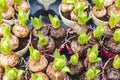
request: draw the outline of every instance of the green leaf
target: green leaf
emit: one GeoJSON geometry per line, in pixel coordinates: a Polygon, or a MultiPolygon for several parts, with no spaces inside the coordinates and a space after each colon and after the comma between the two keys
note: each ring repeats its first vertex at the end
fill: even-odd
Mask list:
{"type": "Polygon", "coordinates": [[[44,77],[40,74],[32,74],[32,80],[44,80],[44,77]]]}
{"type": "Polygon", "coordinates": [[[24,71],[16,69],[16,68],[5,67],[5,72],[8,78],[8,80],[14,80],[20,76],[22,74],[23,74],[24,71]]]}
{"type": "Polygon", "coordinates": [[[91,53],[88,57],[89,62],[92,63],[98,62],[101,61],[101,58],[96,56],[94,53],[91,53]]]}
{"type": "Polygon", "coordinates": [[[69,67],[66,66],[61,70],[65,72],[70,72],[70,71],[69,67]]]}
{"type": "Polygon", "coordinates": [[[102,25],[104,24],[100,23],[97,25],[97,27],[93,33],[96,38],[98,38],[102,37],[102,34],[103,36],[105,29],[106,31],[106,27],[102,25]]]}
{"type": "Polygon", "coordinates": [[[115,69],[119,69],[120,67],[120,59],[118,55],[117,54],[114,58],[113,62],[113,66],[115,69]]]}
{"type": "Polygon", "coordinates": [[[99,55],[98,49],[98,45],[96,44],[91,48],[93,49],[89,48],[87,51],[87,54],[89,62],[93,63],[101,61],[101,58],[97,56],[99,55]]]}
{"type": "Polygon", "coordinates": [[[87,15],[87,12],[79,11],[78,14],[78,23],[84,25],[82,24],[86,24],[92,17],[87,15]]]}
{"type": "Polygon", "coordinates": [[[22,26],[25,26],[27,22],[28,18],[26,13],[25,13],[21,7],[19,7],[18,10],[18,19],[20,24],[22,24],[22,26]]]}
{"type": "Polygon", "coordinates": [[[99,53],[98,50],[98,45],[96,43],[92,48],[92,53],[93,51],[96,55],[96,56],[100,55],[97,53],[99,53]]]}
{"type": "Polygon", "coordinates": [[[0,23],[2,23],[2,11],[0,9],[0,23]]]}
{"type": "Polygon", "coordinates": [[[102,9],[104,6],[104,0],[94,0],[95,5],[97,9],[102,9]]]}
{"type": "Polygon", "coordinates": [[[113,38],[116,42],[120,42],[120,29],[116,29],[114,33],[113,38]]]}
{"type": "Polygon", "coordinates": [[[0,11],[3,10],[5,10],[7,8],[7,4],[6,0],[0,0],[0,11]]]}
{"type": "Polygon", "coordinates": [[[116,0],[115,3],[116,7],[120,8],[120,0],[116,0]]]}
{"type": "Polygon", "coordinates": [[[85,10],[85,9],[89,7],[87,6],[86,6],[85,2],[78,2],[76,1],[74,10],[75,14],[79,15],[78,14],[78,12],[81,11],[81,12],[85,10]]]}
{"type": "Polygon", "coordinates": [[[62,0],[62,3],[74,4],[74,0],[62,0]]]}
{"type": "Polygon", "coordinates": [[[17,79],[20,75],[21,77],[21,73],[22,75],[24,71],[22,70],[17,70],[17,79]]]}
{"type": "Polygon", "coordinates": [[[86,77],[90,80],[95,78],[100,72],[101,71],[97,69],[93,67],[89,69],[86,73],[86,77]]]}
{"type": "Polygon", "coordinates": [[[51,23],[52,23],[53,28],[57,29],[58,28],[60,27],[60,21],[57,15],[53,16],[50,14],[49,13],[49,18],[51,23]]]}
{"type": "Polygon", "coordinates": [[[40,32],[38,33],[39,43],[40,45],[44,46],[48,44],[48,38],[47,38],[40,32]]]}
{"type": "Polygon", "coordinates": [[[37,29],[37,30],[42,28],[42,16],[40,14],[39,18],[34,17],[33,19],[31,16],[31,21],[35,29],[37,29]]]}
{"type": "Polygon", "coordinates": [[[71,56],[70,61],[71,64],[73,65],[77,65],[79,60],[79,58],[78,53],[75,53],[75,54],[71,56]]]}
{"type": "Polygon", "coordinates": [[[11,34],[10,29],[6,24],[2,24],[2,29],[4,37],[8,37],[9,38],[11,34]]]}
{"type": "Polygon", "coordinates": [[[54,68],[57,70],[61,70],[65,67],[66,63],[66,59],[65,55],[62,55],[57,58],[54,58],[54,62],[53,67],[54,68]]]}
{"type": "Polygon", "coordinates": [[[22,1],[23,0],[14,0],[15,3],[20,4],[22,1]]]}
{"type": "Polygon", "coordinates": [[[91,38],[91,36],[89,36],[86,34],[86,30],[82,30],[78,38],[78,42],[81,44],[86,44],[91,38]]]}
{"type": "Polygon", "coordinates": [[[2,38],[0,44],[0,51],[4,54],[10,54],[11,50],[11,48],[10,41],[8,37],[4,38],[2,38]]]}
{"type": "Polygon", "coordinates": [[[58,49],[56,49],[54,53],[54,58],[59,58],[60,57],[60,53],[58,49]]]}
{"type": "Polygon", "coordinates": [[[116,27],[116,25],[120,20],[120,16],[115,13],[114,13],[110,16],[109,23],[111,29],[115,27],[116,27]]]}
{"type": "Polygon", "coordinates": [[[31,46],[29,46],[30,55],[30,59],[35,60],[35,61],[40,59],[40,52],[36,49],[35,49],[31,46]]]}
{"type": "Polygon", "coordinates": [[[66,0],[66,3],[73,4],[74,2],[74,0],[66,0]]]}

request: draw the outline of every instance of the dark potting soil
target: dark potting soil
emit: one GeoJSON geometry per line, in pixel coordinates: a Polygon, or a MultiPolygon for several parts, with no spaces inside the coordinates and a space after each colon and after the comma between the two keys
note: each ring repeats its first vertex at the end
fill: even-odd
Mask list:
{"type": "Polygon", "coordinates": [[[107,15],[103,16],[105,17],[99,18],[100,20],[108,22],[110,17],[107,15]]]}
{"type": "Polygon", "coordinates": [[[32,41],[32,45],[35,49],[39,49],[37,47],[38,42],[38,38],[36,36],[35,38],[33,34],[32,33],[31,43],[32,41]]]}
{"type": "Polygon", "coordinates": [[[103,46],[107,48],[110,52],[120,54],[120,43],[115,42],[112,38],[106,38],[104,41],[103,46]]]}
{"type": "Polygon", "coordinates": [[[23,38],[19,38],[19,47],[18,48],[14,50],[16,52],[21,50],[25,48],[27,45],[30,39],[30,35],[27,36],[29,37],[23,38]]]}

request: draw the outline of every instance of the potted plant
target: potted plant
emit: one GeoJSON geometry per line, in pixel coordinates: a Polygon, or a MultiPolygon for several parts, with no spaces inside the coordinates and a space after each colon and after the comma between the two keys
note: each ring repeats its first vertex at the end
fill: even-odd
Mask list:
{"type": "MultiPolygon", "coordinates": [[[[74,4],[74,6],[72,10],[72,7],[70,5],[71,11],[68,14],[67,16],[65,11],[68,11],[64,9],[64,3],[59,6],[59,12],[62,19],[65,24],[70,27],[74,26],[77,22],[80,22],[78,21],[78,18],[80,18],[81,16],[78,12],[83,12],[84,11],[84,12],[87,11],[87,17],[89,16],[88,14],[89,14],[89,5],[87,1],[77,1],[77,0],[74,1],[71,1],[72,4],[74,4]],[[67,17],[64,16],[66,15],[67,17]],[[63,14],[63,13],[65,13],[63,14]],[[70,13],[70,14],[69,14],[70,13]],[[65,14],[65,15],[64,15],[65,14]],[[67,19],[68,18],[68,19],[67,19]]],[[[66,1],[66,3],[68,2],[66,1]]],[[[65,6],[68,7],[68,6],[65,6]]],[[[68,9],[68,8],[65,8],[68,9]]],[[[89,20],[86,21],[86,22],[89,20]]],[[[84,19],[83,19],[85,21],[84,19]]]]}
{"type": "Polygon", "coordinates": [[[39,39],[37,44],[37,48],[40,52],[49,54],[50,53],[54,52],[55,48],[55,42],[53,38],[49,36],[45,36],[40,32],[38,33],[39,39]]]}
{"type": "Polygon", "coordinates": [[[31,36],[29,26],[28,27],[27,22],[28,18],[25,12],[23,12],[22,8],[19,8],[18,18],[19,22],[20,23],[18,23],[14,25],[13,24],[12,32],[15,36],[19,38],[19,48],[18,48],[15,50],[18,54],[23,55],[27,52],[31,39],[31,36]]]}
{"type": "Polygon", "coordinates": [[[0,63],[2,67],[9,66],[9,67],[13,67],[17,65],[19,61],[19,57],[20,58],[17,54],[14,53],[16,52],[11,51],[10,42],[8,37],[4,38],[2,38],[0,44],[0,52],[1,50],[2,54],[0,54],[0,63]],[[4,60],[4,61],[3,62],[3,60],[4,60]]]}
{"type": "Polygon", "coordinates": [[[69,68],[66,66],[66,59],[65,55],[60,55],[60,53],[58,49],[56,49],[54,55],[55,53],[54,58],[54,62],[51,62],[48,66],[46,70],[47,75],[48,75],[51,80],[62,80],[66,79],[67,75],[66,72],[70,72],[69,68]]]}
{"type": "Polygon", "coordinates": [[[97,70],[94,66],[90,68],[89,68],[86,73],[85,73],[81,75],[80,80],[101,80],[100,72],[101,72],[98,68],[97,70]]]}
{"type": "Polygon", "coordinates": [[[19,46],[19,39],[11,33],[10,29],[6,24],[2,24],[1,28],[2,26],[3,37],[6,38],[4,37],[9,37],[11,48],[11,50],[14,50],[18,48],[19,46]]]}
{"type": "Polygon", "coordinates": [[[35,72],[39,72],[44,71],[48,64],[48,62],[44,55],[41,55],[39,51],[35,49],[31,46],[29,46],[30,56],[29,60],[28,61],[28,66],[30,71],[35,72]]]}
{"type": "Polygon", "coordinates": [[[66,32],[63,26],[60,25],[60,21],[57,15],[53,16],[50,14],[49,13],[49,18],[52,25],[52,27],[50,27],[50,33],[51,37],[53,37],[55,39],[59,39],[63,38],[66,34],[66,32]]]}
{"type": "Polygon", "coordinates": [[[74,53],[70,58],[70,60],[68,64],[66,65],[68,66],[70,70],[69,75],[72,76],[78,76],[83,73],[84,69],[84,66],[81,60],[79,60],[79,56],[78,53],[74,53]]]}
{"type": "Polygon", "coordinates": [[[114,54],[119,54],[120,53],[119,50],[119,44],[120,46],[119,41],[120,43],[119,39],[119,35],[120,37],[119,32],[120,30],[118,26],[117,27],[117,23],[120,21],[119,17],[120,19],[120,16],[119,16],[115,14],[113,14],[110,18],[109,22],[109,26],[107,27],[110,27],[110,30],[105,32],[105,37],[103,41],[103,45],[102,52],[106,57],[112,57],[116,55],[114,54]]]}
{"type": "Polygon", "coordinates": [[[29,2],[25,0],[1,0],[0,5],[0,12],[2,13],[3,21],[6,22],[11,23],[9,24],[14,24],[18,23],[17,16],[16,14],[18,13],[18,7],[22,7],[23,9],[27,14],[29,17],[30,7],[29,2]]]}
{"type": "Polygon", "coordinates": [[[107,15],[107,10],[105,6],[104,7],[104,2],[106,1],[102,0],[94,0],[94,4],[96,4],[92,7],[91,14],[93,20],[96,25],[101,22],[103,24],[108,24],[109,17],[107,15]]]}
{"type": "Polygon", "coordinates": [[[93,47],[88,49],[87,52],[87,56],[84,61],[85,68],[87,69],[87,70],[93,66],[98,69],[101,69],[102,65],[102,61],[100,60],[103,60],[99,57],[98,56],[99,54],[98,49],[98,45],[96,43],[93,47]]]}
{"type": "Polygon", "coordinates": [[[19,70],[15,68],[11,68],[6,66],[5,69],[5,73],[3,75],[2,80],[24,80],[24,71],[23,70],[19,70]]]}
{"type": "Polygon", "coordinates": [[[48,76],[44,73],[40,72],[32,74],[31,73],[31,77],[30,80],[49,80],[48,76]]]}
{"type": "Polygon", "coordinates": [[[52,25],[51,24],[50,31],[50,35],[48,36],[50,36],[54,39],[56,48],[60,48],[64,41],[66,36],[66,31],[64,27],[62,26],[61,25],[59,17],[57,15],[53,16],[50,14],[49,13],[49,18],[52,25]]]}
{"type": "Polygon", "coordinates": [[[70,48],[70,49],[72,53],[76,53],[77,52],[78,53],[80,57],[85,56],[86,51],[91,45],[90,46],[89,42],[91,38],[91,37],[90,33],[86,30],[83,29],[79,35],[75,36],[75,38],[73,38],[70,40],[71,41],[67,43],[66,47],[70,48]]]}
{"type": "Polygon", "coordinates": [[[118,79],[119,80],[120,79],[120,75],[119,72],[120,74],[119,67],[120,69],[120,64],[119,63],[120,59],[119,55],[116,55],[113,59],[113,57],[108,60],[105,64],[103,69],[104,71],[103,75],[104,74],[103,78],[104,76],[104,79],[111,80],[117,80],[118,79]]]}
{"type": "Polygon", "coordinates": [[[31,17],[31,21],[33,25],[33,29],[32,30],[33,37],[38,38],[38,32],[40,32],[44,34],[44,35],[48,35],[48,34],[50,30],[50,26],[46,24],[45,25],[42,21],[42,16],[40,14],[39,18],[35,17],[31,17]]]}

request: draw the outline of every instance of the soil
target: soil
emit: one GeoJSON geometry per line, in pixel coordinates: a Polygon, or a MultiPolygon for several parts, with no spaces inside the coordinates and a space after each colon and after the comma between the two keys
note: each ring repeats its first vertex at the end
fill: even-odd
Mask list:
{"type": "Polygon", "coordinates": [[[74,76],[72,77],[77,77],[81,75],[79,74],[82,74],[84,70],[84,66],[82,62],[83,61],[79,61],[77,65],[73,65],[69,63],[68,64],[67,66],[70,68],[70,73],[67,74],[70,75],[71,77],[74,76]]]}
{"type": "Polygon", "coordinates": [[[111,60],[108,64],[105,69],[105,76],[107,80],[120,80],[120,69],[114,69],[111,63],[113,63],[113,60],[111,60]]]}
{"type": "Polygon", "coordinates": [[[115,54],[120,54],[120,43],[114,41],[113,38],[105,38],[103,45],[105,47],[111,52],[115,54]]]}
{"type": "Polygon", "coordinates": [[[25,48],[27,45],[30,39],[30,34],[28,37],[24,38],[23,39],[19,38],[19,47],[15,50],[14,51],[16,52],[21,50],[25,48]]]}
{"type": "Polygon", "coordinates": [[[110,17],[111,16],[106,15],[101,18],[97,18],[99,19],[103,21],[104,21],[108,22],[110,17]]]}

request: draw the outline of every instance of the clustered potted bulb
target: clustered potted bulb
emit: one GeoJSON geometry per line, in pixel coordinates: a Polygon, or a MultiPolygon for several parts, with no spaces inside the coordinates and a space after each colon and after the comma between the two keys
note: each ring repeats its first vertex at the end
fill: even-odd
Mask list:
{"type": "Polygon", "coordinates": [[[110,61],[105,63],[106,65],[104,67],[105,72],[104,73],[104,79],[111,80],[119,80],[120,79],[120,75],[119,72],[120,74],[119,68],[120,70],[120,64],[119,63],[120,59],[119,55],[116,55],[113,59],[112,57],[110,61]]]}
{"type": "Polygon", "coordinates": [[[69,75],[72,76],[78,76],[83,73],[84,69],[84,66],[82,60],[79,60],[79,56],[78,53],[73,54],[70,58],[70,60],[69,63],[66,65],[68,66],[70,70],[69,75]]]}
{"type": "Polygon", "coordinates": [[[67,75],[66,72],[70,72],[70,70],[66,65],[66,59],[65,55],[60,55],[60,53],[58,49],[56,49],[54,55],[54,61],[49,64],[46,70],[47,75],[48,75],[51,80],[63,80],[67,79],[67,75]]]}
{"type": "Polygon", "coordinates": [[[5,73],[3,75],[2,80],[24,80],[24,72],[25,71],[14,68],[11,68],[6,66],[5,69],[5,73]]]}
{"type": "Polygon", "coordinates": [[[3,22],[1,23],[0,30],[0,35],[1,39],[7,37],[9,38],[11,47],[11,50],[15,51],[17,53],[22,56],[27,52],[28,48],[28,47],[30,43],[31,38],[29,26],[28,28],[27,23],[28,18],[26,14],[26,13],[23,12],[22,8],[19,8],[18,19],[19,21],[20,22],[14,25],[10,25],[9,23],[3,22]]]}
{"type": "MultiPolygon", "coordinates": [[[[80,0],[82,1],[77,0],[73,1],[74,0],[62,0],[64,1],[60,4],[59,8],[59,12],[62,19],[65,24],[70,27],[74,26],[77,22],[81,22],[79,20],[79,18],[82,18],[80,17],[85,15],[86,16],[87,14],[87,18],[89,15],[89,13],[90,9],[88,8],[90,8],[89,5],[88,1],[86,0],[80,0]]],[[[91,17],[88,18],[86,19],[88,20],[86,20],[82,19],[87,22],[90,18],[91,17]]],[[[83,23],[85,23],[84,21],[83,23]]]]}
{"type": "Polygon", "coordinates": [[[33,47],[39,50],[40,52],[49,54],[50,53],[54,52],[55,48],[59,48],[61,45],[63,41],[65,36],[66,36],[66,32],[63,26],[61,26],[60,21],[57,15],[53,16],[50,14],[49,13],[49,17],[51,24],[46,24],[42,22],[42,16],[39,16],[39,18],[33,17],[35,18],[31,18],[32,23],[34,27],[32,30],[32,43],[33,47]],[[36,45],[37,43],[37,47],[36,45]]]}
{"type": "Polygon", "coordinates": [[[59,39],[63,38],[66,34],[66,32],[63,26],[61,26],[60,21],[60,20],[57,15],[53,16],[50,14],[49,13],[49,18],[52,25],[52,27],[50,27],[50,33],[51,37],[53,37],[55,39],[59,39]]]}
{"type": "Polygon", "coordinates": [[[87,56],[85,60],[84,59],[84,64],[87,70],[91,67],[93,66],[98,69],[101,69],[102,65],[102,61],[100,60],[103,60],[99,57],[98,56],[99,54],[98,49],[98,45],[96,43],[93,47],[88,49],[87,52],[87,56]]]}
{"type": "Polygon", "coordinates": [[[44,71],[48,64],[48,62],[45,56],[40,54],[40,52],[32,47],[33,46],[29,46],[30,53],[30,57],[28,61],[28,66],[30,71],[35,72],[40,72],[44,71]]]}
{"type": "Polygon", "coordinates": [[[89,44],[90,38],[91,40],[91,35],[89,35],[89,32],[88,34],[86,30],[82,30],[80,34],[76,36],[74,37],[76,38],[72,38],[70,41],[70,42],[67,43],[66,46],[68,50],[70,49],[72,53],[72,54],[77,52],[79,55],[80,57],[81,55],[81,57],[85,55],[87,48],[89,48],[90,45],[89,44]]]}
{"type": "Polygon", "coordinates": [[[14,52],[11,50],[10,42],[8,37],[4,37],[6,38],[2,38],[0,44],[0,50],[2,54],[0,54],[0,65],[3,67],[10,66],[8,67],[13,67],[17,65],[19,61],[20,57],[14,52]],[[3,60],[4,60],[4,61],[3,62],[3,60]]]}
{"type": "Polygon", "coordinates": [[[19,23],[18,22],[16,13],[17,14],[18,13],[18,9],[19,7],[23,8],[23,11],[29,15],[30,9],[29,1],[27,0],[1,0],[0,3],[0,12],[2,13],[3,21],[7,22],[11,24],[19,23]]]}
{"type": "Polygon", "coordinates": [[[38,79],[43,80],[49,80],[48,77],[44,72],[45,71],[48,64],[48,61],[44,55],[41,55],[39,51],[35,49],[31,46],[29,46],[30,56],[29,60],[28,61],[28,66],[29,70],[33,72],[31,75],[30,79],[28,80],[38,80],[36,79],[40,80],[38,79]]]}
{"type": "Polygon", "coordinates": [[[17,53],[20,55],[24,55],[26,52],[30,43],[31,38],[30,31],[29,27],[27,26],[25,26],[27,22],[27,18],[28,19],[26,15],[21,8],[19,8],[19,12],[18,15],[19,21],[20,23],[13,25],[8,24],[10,23],[3,22],[1,23],[0,32],[1,39],[5,37],[9,37],[10,42],[11,46],[11,50],[15,51],[17,53]],[[25,43],[23,43],[24,40],[25,43]]]}
{"type": "Polygon", "coordinates": [[[103,24],[108,24],[108,22],[110,15],[108,15],[109,13],[108,7],[113,4],[113,1],[109,0],[110,1],[104,0],[93,0],[94,4],[91,11],[92,18],[94,22],[96,25],[101,22],[103,24]]]}
{"type": "Polygon", "coordinates": [[[105,37],[103,41],[103,46],[102,50],[105,56],[110,57],[112,57],[116,55],[114,54],[119,54],[120,53],[119,50],[120,42],[119,44],[120,41],[119,36],[120,36],[119,32],[120,30],[118,26],[117,27],[117,23],[120,21],[119,17],[120,19],[120,16],[115,14],[113,14],[110,18],[108,28],[105,33],[105,37]]]}
{"type": "Polygon", "coordinates": [[[48,34],[50,30],[50,26],[46,24],[43,24],[42,20],[42,16],[39,16],[39,18],[33,17],[35,18],[31,18],[32,24],[33,24],[32,35],[32,43],[33,47],[40,50],[40,52],[46,53],[50,53],[54,50],[55,46],[55,42],[52,38],[48,36],[48,34]],[[48,37],[49,39],[50,40],[47,39],[48,37]],[[35,45],[38,44],[38,46],[35,45]]]}
{"type": "Polygon", "coordinates": [[[82,73],[80,80],[101,80],[102,79],[100,75],[101,70],[94,68],[96,67],[92,67],[88,69],[87,72],[86,71],[83,75],[82,73]]]}
{"type": "Polygon", "coordinates": [[[17,9],[19,10],[18,13],[18,19],[19,23],[18,23],[14,25],[13,25],[12,29],[12,33],[17,37],[19,38],[19,47],[15,50],[18,54],[23,55],[27,52],[31,39],[30,29],[28,25],[27,24],[28,19],[27,15],[23,10],[22,8],[17,9]]]}

